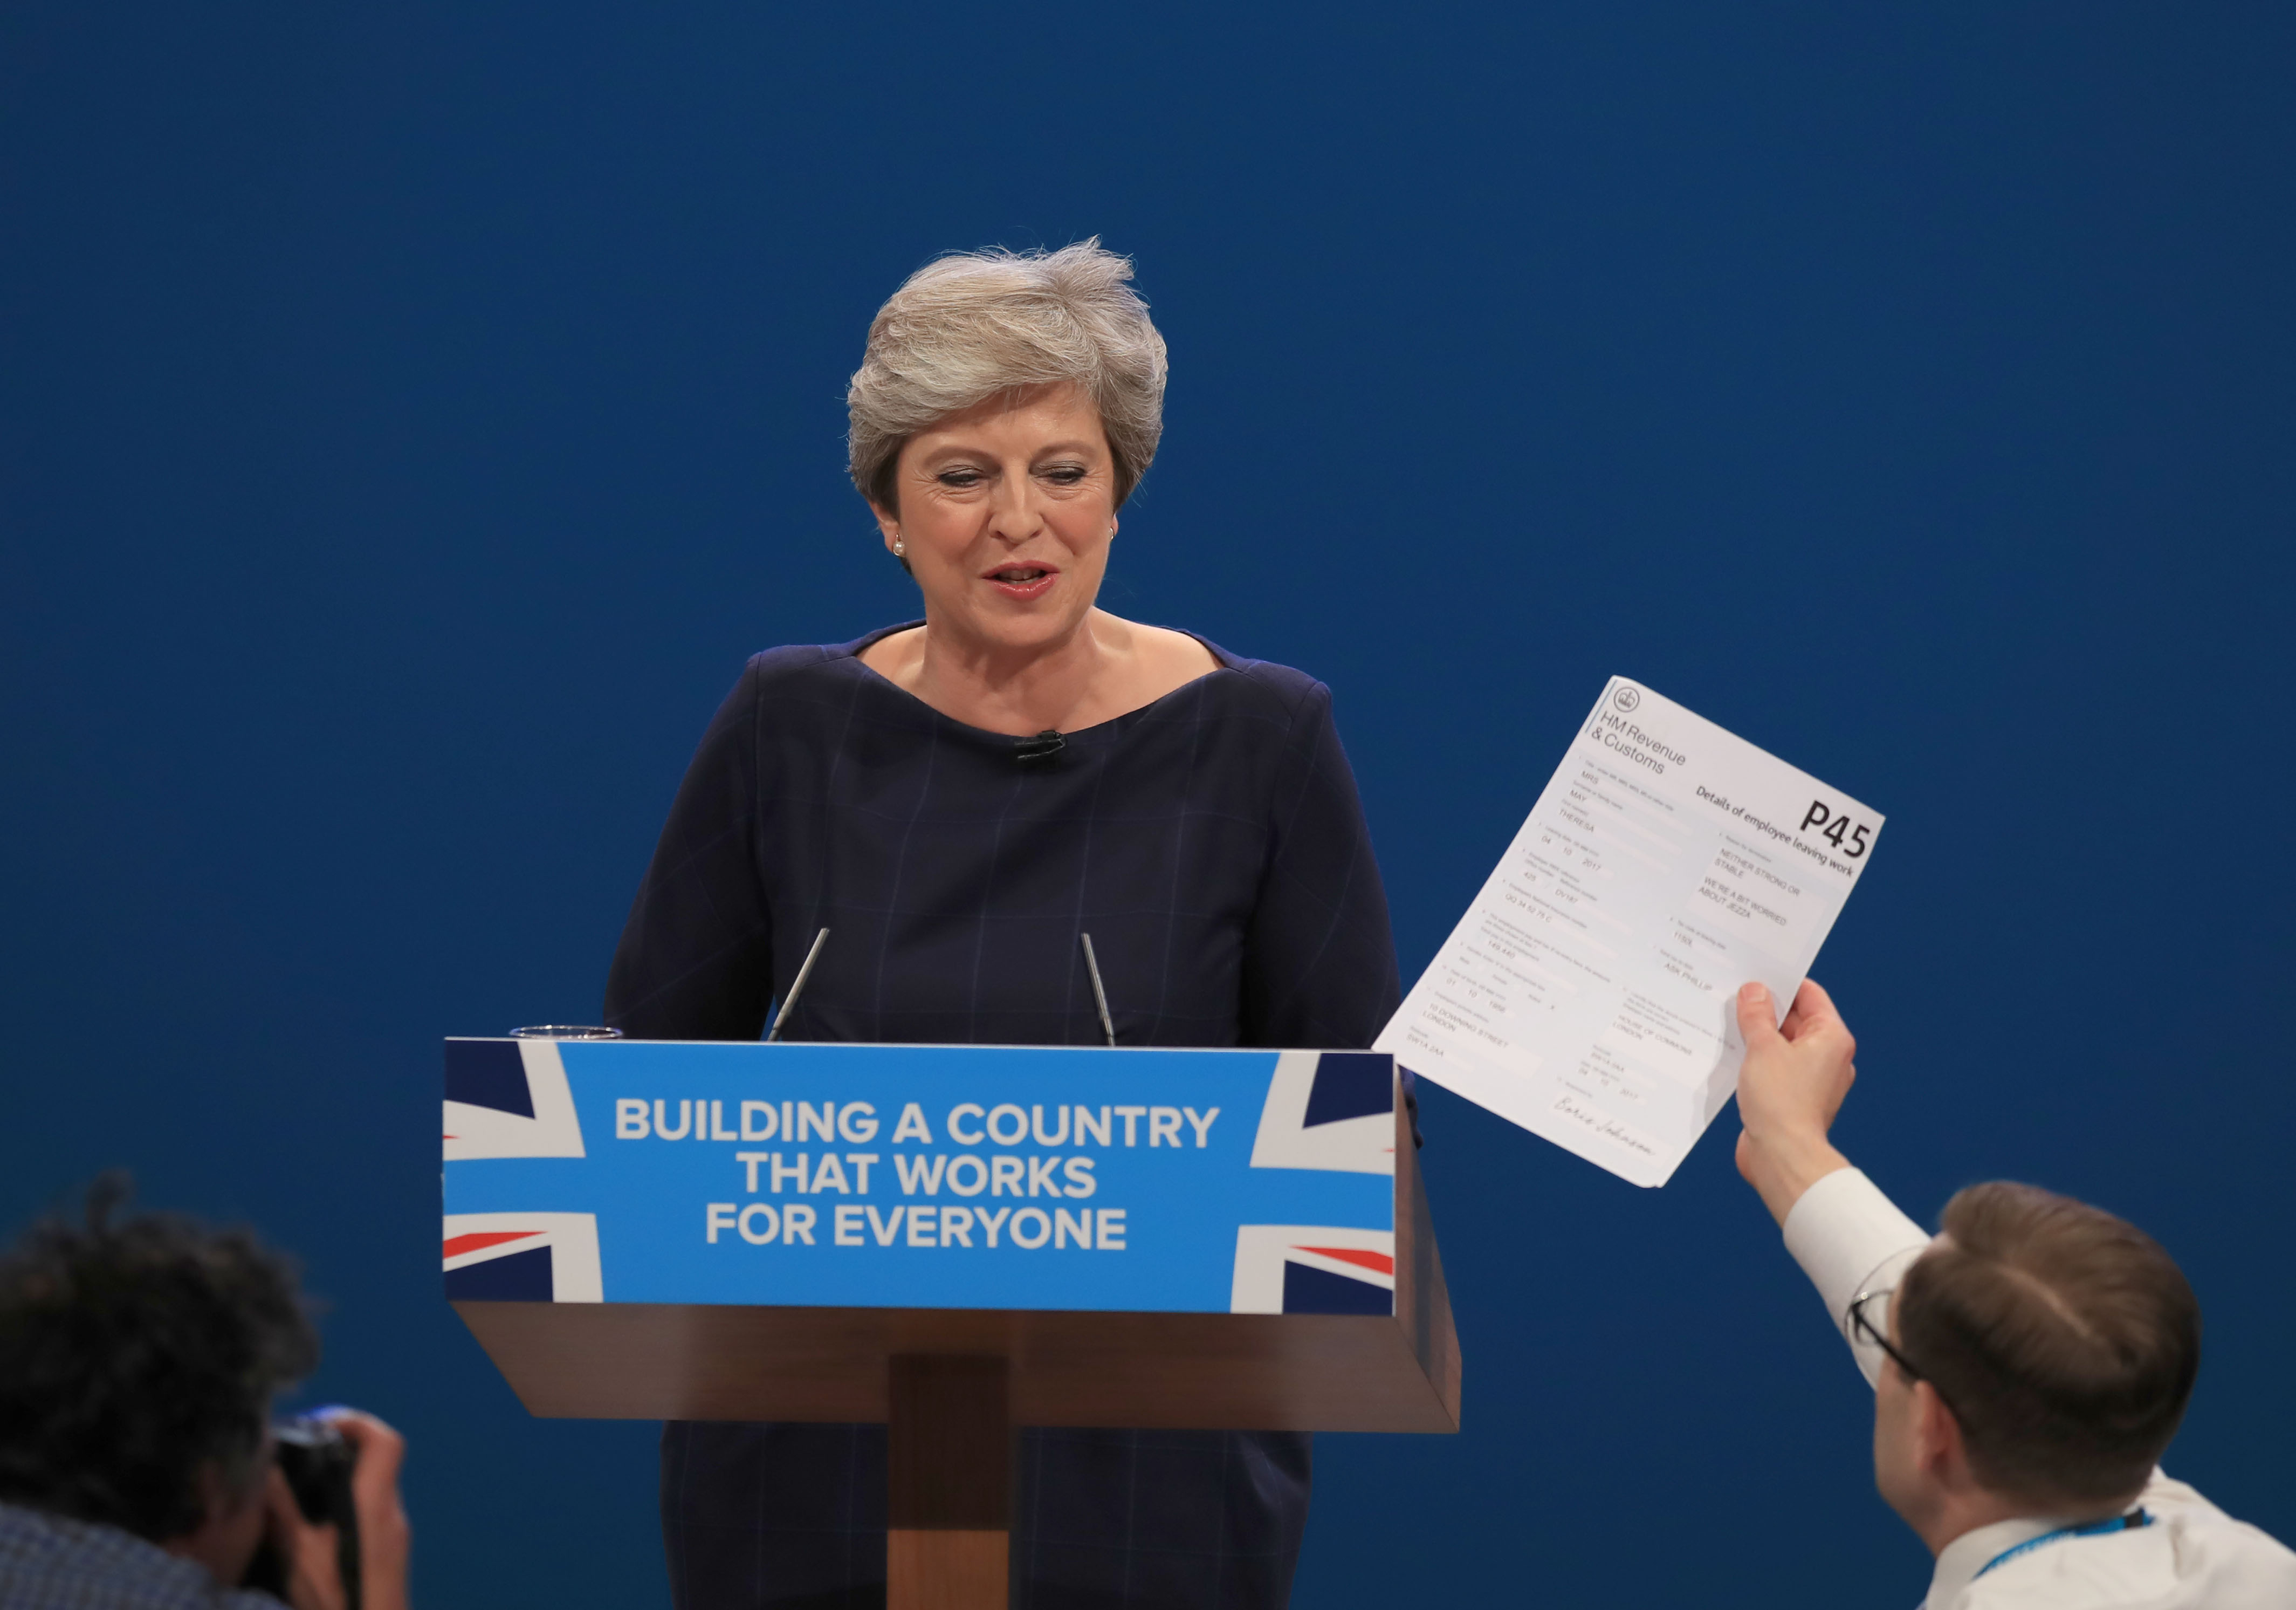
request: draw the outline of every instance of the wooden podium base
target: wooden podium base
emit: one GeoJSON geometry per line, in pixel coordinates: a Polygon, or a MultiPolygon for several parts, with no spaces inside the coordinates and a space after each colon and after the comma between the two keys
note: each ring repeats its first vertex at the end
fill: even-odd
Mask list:
{"type": "Polygon", "coordinates": [[[1009,1538],[1013,1468],[1009,1366],[1002,1357],[904,1354],[890,1358],[889,1371],[888,1610],[1004,1610],[1009,1594],[1009,1538]]]}
{"type": "Polygon", "coordinates": [[[935,1531],[895,1529],[888,1532],[888,1610],[1004,1610],[1009,1594],[1009,1531],[935,1531]]]}

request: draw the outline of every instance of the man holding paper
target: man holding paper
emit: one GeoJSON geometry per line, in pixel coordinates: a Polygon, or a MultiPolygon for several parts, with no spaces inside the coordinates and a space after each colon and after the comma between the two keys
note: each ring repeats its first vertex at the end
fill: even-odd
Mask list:
{"type": "Polygon", "coordinates": [[[1639,1187],[1663,1186],[1732,1095],[1742,1050],[1732,1017],[1732,990],[1751,978],[1788,995],[1804,977],[1868,862],[1884,820],[1879,812],[1636,682],[1612,677],[1499,864],[1373,1047],[1395,1054],[1399,1064],[1639,1187]]]}
{"type": "Polygon", "coordinates": [[[1780,1027],[1768,988],[1750,982],[1738,992],[1735,1013],[1746,1048],[1737,1091],[1742,1124],[1737,1165],[1783,1228],[1788,1249],[1812,1279],[1877,1395],[1874,1455],[1878,1490],[1937,1557],[1924,1610],[1984,1610],[1985,1606],[2282,1607],[2296,1605],[2296,1554],[2163,1474],[2156,1463],[2178,1426],[2198,1368],[2199,1307],[2180,1270],[2149,1236],[2103,1211],[2026,1186],[1993,1182],[1965,1187],[1946,1207],[1939,1236],[1929,1237],[1827,1141],[1827,1131],[1855,1076],[1853,1039],[1823,989],[1804,982],[1780,1027]]]}

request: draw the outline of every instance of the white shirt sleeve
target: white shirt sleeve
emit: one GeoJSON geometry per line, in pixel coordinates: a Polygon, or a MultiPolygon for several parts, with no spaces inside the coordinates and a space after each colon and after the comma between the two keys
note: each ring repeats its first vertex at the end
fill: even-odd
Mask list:
{"type": "Polygon", "coordinates": [[[1849,1305],[1863,1293],[1890,1287],[1930,1242],[1930,1236],[1890,1202],[1860,1171],[1849,1167],[1826,1175],[1808,1189],[1789,1212],[1783,1228],[1786,1247],[1816,1286],[1837,1329],[1842,1333],[1869,1384],[1877,1381],[1882,1356],[1879,1349],[1859,1343],[1849,1334],[1849,1305]]]}

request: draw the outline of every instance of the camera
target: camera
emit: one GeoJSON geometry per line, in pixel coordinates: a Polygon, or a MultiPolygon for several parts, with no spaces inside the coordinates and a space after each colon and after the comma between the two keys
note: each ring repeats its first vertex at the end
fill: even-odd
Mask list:
{"type": "MultiPolygon", "coordinates": [[[[352,1483],[358,1450],[328,1421],[301,1417],[274,1426],[275,1458],[306,1522],[315,1524],[331,1524],[338,1530],[338,1566],[348,1610],[361,1610],[360,1553],[352,1483]]],[[[267,1537],[251,1565],[243,1585],[284,1599],[286,1593],[286,1561],[267,1537]]]]}

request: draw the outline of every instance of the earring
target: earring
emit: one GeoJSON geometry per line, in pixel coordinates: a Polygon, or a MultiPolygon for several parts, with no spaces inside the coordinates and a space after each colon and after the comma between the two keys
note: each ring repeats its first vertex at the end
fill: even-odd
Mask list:
{"type": "Polygon", "coordinates": [[[906,551],[905,544],[902,539],[897,537],[892,546],[892,551],[897,558],[905,556],[906,551]]]}

